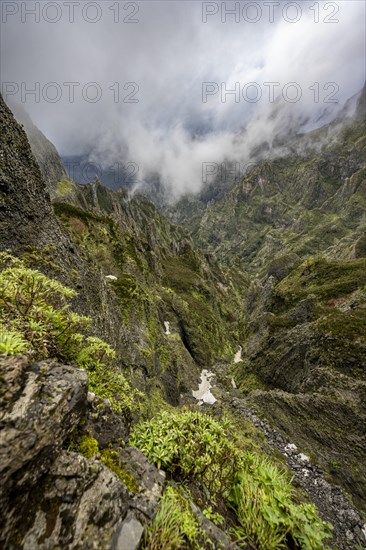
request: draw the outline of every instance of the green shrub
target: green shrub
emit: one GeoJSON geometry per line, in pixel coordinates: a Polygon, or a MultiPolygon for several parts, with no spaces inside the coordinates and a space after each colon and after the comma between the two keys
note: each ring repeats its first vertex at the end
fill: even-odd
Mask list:
{"type": "Polygon", "coordinates": [[[325,550],[324,540],[329,537],[332,529],[331,525],[322,521],[317,514],[316,507],[312,504],[295,504],[293,497],[293,489],[285,474],[279,471],[277,467],[267,459],[256,455],[248,454],[241,470],[239,470],[230,496],[231,505],[236,513],[240,526],[234,529],[234,536],[238,541],[263,550],[274,550],[280,548],[286,548],[288,543],[295,543],[296,547],[306,550],[325,550]]]}
{"type": "Polygon", "coordinates": [[[202,510],[203,515],[209,520],[211,521],[218,526],[222,526],[225,521],[224,517],[220,514],[212,510],[212,506],[208,506],[208,507],[202,510]]]}
{"type": "Polygon", "coordinates": [[[154,463],[168,472],[177,480],[196,480],[204,484],[211,493],[225,493],[230,486],[238,463],[240,463],[240,455],[234,444],[228,438],[229,424],[221,424],[216,420],[207,415],[197,412],[170,411],[161,413],[152,419],[135,427],[130,438],[130,444],[137,446],[154,463]]]}
{"type": "Polygon", "coordinates": [[[13,355],[20,354],[27,350],[28,344],[23,338],[22,333],[15,332],[3,331],[0,327],[0,355],[13,355]]]}
{"type": "Polygon", "coordinates": [[[28,351],[32,352],[35,359],[54,358],[63,361],[74,360],[83,343],[83,337],[80,331],[89,328],[89,319],[72,312],[67,304],[67,300],[75,296],[75,292],[57,281],[50,279],[37,270],[26,268],[21,260],[12,257],[6,253],[0,253],[0,265],[3,269],[0,274],[0,320],[5,330],[11,333],[19,333],[27,343],[28,351]]]}
{"type": "MultiPolygon", "coordinates": [[[[320,519],[313,504],[296,504],[290,480],[269,460],[253,454],[240,452],[233,434],[227,422],[221,423],[207,415],[197,412],[172,411],[162,413],[151,420],[135,427],[129,443],[135,445],[153,462],[167,471],[177,481],[186,483],[200,499],[206,492],[206,503],[211,502],[204,512],[207,517],[222,524],[226,520],[218,512],[224,510],[225,503],[235,511],[238,523],[232,533],[237,542],[261,550],[272,550],[288,546],[306,550],[325,550],[324,540],[330,535],[331,526],[320,519]]],[[[182,532],[174,503],[166,504],[164,500],[161,515],[151,527],[148,549],[171,548],[163,542],[171,536],[176,548],[185,547],[180,539],[182,532]]]]}
{"type": "Polygon", "coordinates": [[[56,190],[58,196],[60,197],[64,197],[68,195],[73,191],[74,187],[74,183],[70,180],[67,178],[63,178],[57,183],[56,190]]]}
{"type": "Polygon", "coordinates": [[[193,549],[199,548],[198,541],[201,534],[198,521],[191,512],[189,502],[182,497],[179,492],[171,487],[168,486],[161,500],[159,509],[153,521],[146,531],[144,548],[147,550],[171,550],[189,547],[193,549]]]}
{"type": "Polygon", "coordinates": [[[58,361],[74,363],[88,371],[90,389],[101,396],[110,400],[113,411],[124,412],[127,418],[130,412],[139,408],[142,396],[140,392],[131,389],[126,379],[112,363],[116,353],[108,344],[95,337],[86,337],[83,333],[90,327],[90,319],[79,315],[71,310],[67,301],[76,295],[75,291],[48,277],[37,270],[27,268],[21,260],[6,253],[0,253],[0,327],[0,353],[10,355],[27,352],[36,360],[51,358],[58,361]]]}

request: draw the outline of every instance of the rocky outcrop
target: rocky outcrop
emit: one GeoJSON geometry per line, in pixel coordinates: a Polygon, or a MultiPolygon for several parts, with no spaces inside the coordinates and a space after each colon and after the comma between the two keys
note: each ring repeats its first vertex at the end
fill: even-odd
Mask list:
{"type": "Polygon", "coordinates": [[[26,133],[34,156],[40,168],[43,178],[47,185],[49,192],[54,196],[57,191],[57,184],[63,179],[68,177],[66,170],[58,153],[55,147],[32,121],[30,117],[23,107],[20,103],[10,105],[18,122],[23,126],[26,133]]]}
{"type": "Polygon", "coordinates": [[[366,462],[366,443],[365,432],[366,412],[364,396],[366,391],[366,307],[364,290],[366,262],[363,258],[352,260],[329,260],[320,257],[310,259],[295,267],[280,281],[271,276],[263,286],[256,280],[249,287],[247,310],[248,320],[246,346],[243,361],[236,369],[236,380],[252,404],[290,437],[292,441],[306,449],[337,484],[342,485],[352,497],[355,505],[361,510],[365,510],[366,477],[360,465],[366,462]]]}
{"type": "Polygon", "coordinates": [[[21,248],[27,245],[46,246],[60,238],[60,231],[53,214],[48,191],[43,181],[41,172],[34,158],[25,134],[0,96],[0,216],[1,220],[0,229],[0,238],[1,248],[21,248]]]}
{"type": "MultiPolygon", "coordinates": [[[[39,548],[53,548],[57,546],[64,548],[110,548],[116,528],[121,526],[128,509],[128,491],[115,474],[112,472],[97,459],[88,460],[81,456],[63,450],[47,472],[47,477],[35,488],[28,500],[27,505],[32,507],[34,511],[33,516],[25,533],[20,532],[22,539],[21,545],[24,549],[39,548]]],[[[14,535],[10,535],[8,540],[13,541],[14,535]]]]}
{"type": "Polygon", "coordinates": [[[133,482],[133,491],[97,457],[88,459],[64,447],[74,429],[86,419],[88,381],[86,372],[77,368],[46,361],[32,364],[27,357],[14,357],[1,360],[0,465],[0,541],[3,547],[31,549],[70,548],[132,550],[138,547],[144,530],[144,523],[154,516],[163,487],[165,477],[136,449],[124,449],[120,459],[133,482]]]}
{"type": "Polygon", "coordinates": [[[31,366],[26,358],[4,360],[2,366],[2,374],[3,384],[1,400],[1,443],[0,452],[2,497],[1,502],[1,512],[7,515],[7,507],[12,500],[22,494],[23,488],[35,485],[53,461],[68,433],[74,429],[81,418],[85,409],[87,385],[87,376],[85,371],[53,363],[36,363],[31,366]]]}

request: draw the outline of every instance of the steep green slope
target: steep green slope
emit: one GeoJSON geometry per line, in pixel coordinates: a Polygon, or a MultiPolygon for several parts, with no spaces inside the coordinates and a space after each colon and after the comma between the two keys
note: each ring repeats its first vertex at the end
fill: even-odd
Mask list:
{"type": "Polygon", "coordinates": [[[190,239],[185,231],[172,225],[141,195],[130,199],[126,191],[115,193],[96,183],[78,188],[89,207],[82,209],[66,202],[54,201],[54,209],[59,219],[70,232],[74,242],[88,253],[100,267],[105,275],[114,277],[109,283],[116,296],[122,313],[125,350],[122,360],[125,365],[133,368],[136,383],[141,386],[141,377],[147,379],[149,386],[166,389],[165,397],[171,404],[178,404],[180,394],[190,392],[190,386],[198,374],[197,366],[209,366],[219,359],[230,361],[240,339],[241,317],[241,301],[236,289],[241,275],[237,272],[230,276],[194,248],[190,239]],[[164,324],[169,322],[169,332],[164,324]]]}
{"type": "Polygon", "coordinates": [[[366,208],[366,138],[363,124],[355,122],[339,134],[337,143],[322,152],[303,155],[292,155],[261,163],[252,170],[250,174],[226,193],[223,198],[209,203],[199,216],[190,218],[189,202],[175,207],[180,213],[180,222],[188,225],[193,222],[193,235],[195,242],[207,252],[226,264],[236,264],[252,273],[265,274],[272,260],[290,253],[302,258],[324,250],[330,257],[340,255],[346,258],[361,254],[363,238],[366,226],[365,212],[366,208]],[[361,242],[354,251],[354,246],[359,238],[361,242]]]}
{"type": "Polygon", "coordinates": [[[193,228],[193,241],[223,264],[237,266],[246,271],[251,279],[246,300],[246,333],[243,343],[243,361],[235,366],[235,378],[249,405],[253,406],[303,448],[326,469],[332,479],[344,486],[360,508],[366,509],[365,449],[366,339],[366,145],[364,92],[353,119],[339,120],[330,125],[298,138],[292,142],[293,153],[259,163],[248,175],[217,198],[206,203],[201,200],[185,199],[176,205],[171,214],[172,218],[193,228]]]}
{"type": "Polygon", "coordinates": [[[253,282],[249,290],[247,308],[248,322],[245,359],[237,368],[237,376],[242,390],[259,409],[307,449],[332,475],[335,479],[346,487],[360,507],[365,507],[366,478],[363,466],[366,462],[366,436],[365,432],[366,410],[364,400],[366,386],[366,259],[350,260],[329,260],[318,257],[304,262],[279,283],[272,277],[263,288],[259,282],[253,282]],[[256,379],[259,390],[250,392],[255,386],[256,379]]]}

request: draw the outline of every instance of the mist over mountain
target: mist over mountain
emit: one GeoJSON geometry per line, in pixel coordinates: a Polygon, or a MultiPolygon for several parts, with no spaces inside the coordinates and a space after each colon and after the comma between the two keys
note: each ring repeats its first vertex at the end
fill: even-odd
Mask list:
{"type": "MultiPolygon", "coordinates": [[[[336,4],[318,3],[316,12],[312,2],[303,2],[297,8],[282,2],[275,6],[249,7],[245,12],[239,2],[233,5],[238,12],[230,15],[230,6],[225,4],[224,11],[216,4],[193,2],[143,2],[124,11],[122,3],[117,15],[108,7],[83,12],[76,7],[72,24],[66,6],[61,6],[60,19],[51,25],[43,16],[37,23],[34,16],[24,16],[26,23],[21,23],[21,12],[6,17],[6,53],[2,65],[2,82],[9,83],[2,92],[15,100],[23,100],[34,122],[54,144],[63,157],[83,155],[107,172],[111,166],[133,162],[138,168],[136,181],[145,182],[157,176],[172,197],[199,190],[202,184],[202,163],[230,161],[246,165],[253,149],[265,141],[271,149],[275,136],[309,130],[330,121],[348,98],[360,90],[365,80],[364,31],[365,6],[363,2],[349,1],[336,4]],[[94,24],[88,20],[101,16],[94,24]],[[38,90],[35,96],[25,91],[38,90]]],[[[48,18],[56,17],[51,9],[48,18]]]]}

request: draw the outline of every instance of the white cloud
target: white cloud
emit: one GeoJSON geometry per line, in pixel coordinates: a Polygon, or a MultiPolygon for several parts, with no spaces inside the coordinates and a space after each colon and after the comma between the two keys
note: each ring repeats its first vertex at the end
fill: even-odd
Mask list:
{"type": "MultiPolygon", "coordinates": [[[[174,195],[197,190],[201,185],[202,162],[221,162],[226,159],[245,161],[251,148],[265,140],[271,141],[277,132],[285,130],[292,121],[309,119],[308,127],[312,126],[324,110],[333,106],[322,101],[333,88],[323,89],[325,83],[334,82],[340,87],[335,96],[342,103],[361,88],[365,79],[364,28],[365,3],[350,0],[341,2],[298,2],[303,16],[297,24],[284,21],[281,14],[285,1],[275,8],[275,22],[268,23],[268,10],[261,4],[263,16],[257,23],[235,22],[232,15],[222,24],[219,12],[202,23],[202,2],[139,2],[138,24],[114,23],[111,8],[116,2],[99,2],[103,17],[95,24],[84,22],[79,14],[84,2],[75,11],[75,23],[68,23],[64,2],[59,2],[64,17],[57,23],[33,23],[32,17],[22,24],[18,15],[10,16],[2,26],[2,82],[26,83],[29,88],[38,81],[41,87],[48,82],[57,82],[62,90],[62,98],[58,103],[35,102],[28,95],[25,106],[35,122],[65,155],[93,151],[93,158],[105,164],[127,159],[139,164],[141,179],[148,178],[150,173],[159,173],[166,186],[174,195]],[[238,81],[242,93],[247,83],[254,81],[261,87],[262,99],[256,103],[245,102],[241,94],[238,104],[230,94],[224,103],[218,93],[202,103],[202,82],[225,83],[227,90],[233,89],[238,81]],[[296,82],[303,94],[297,103],[281,102],[280,114],[275,118],[265,82],[281,82],[276,92],[281,94],[286,83],[296,82]],[[122,98],[133,89],[122,90],[125,82],[137,82],[139,103],[114,103],[111,85],[119,83],[122,98]],[[98,103],[88,103],[81,95],[82,86],[90,82],[97,82],[104,94],[98,103]],[[70,103],[64,82],[80,82],[74,103],[70,103]],[[339,6],[338,23],[321,22],[339,6]],[[314,90],[308,88],[319,81],[319,103],[314,102],[314,90]],[[320,23],[314,23],[314,12],[309,8],[317,4],[319,8],[320,23]],[[238,131],[245,127],[247,131],[238,138],[238,131]]],[[[120,3],[122,16],[126,16],[125,3],[120,3]]],[[[236,2],[227,2],[227,8],[233,7],[236,2]]],[[[221,1],[210,5],[220,8],[221,1]]]]}

